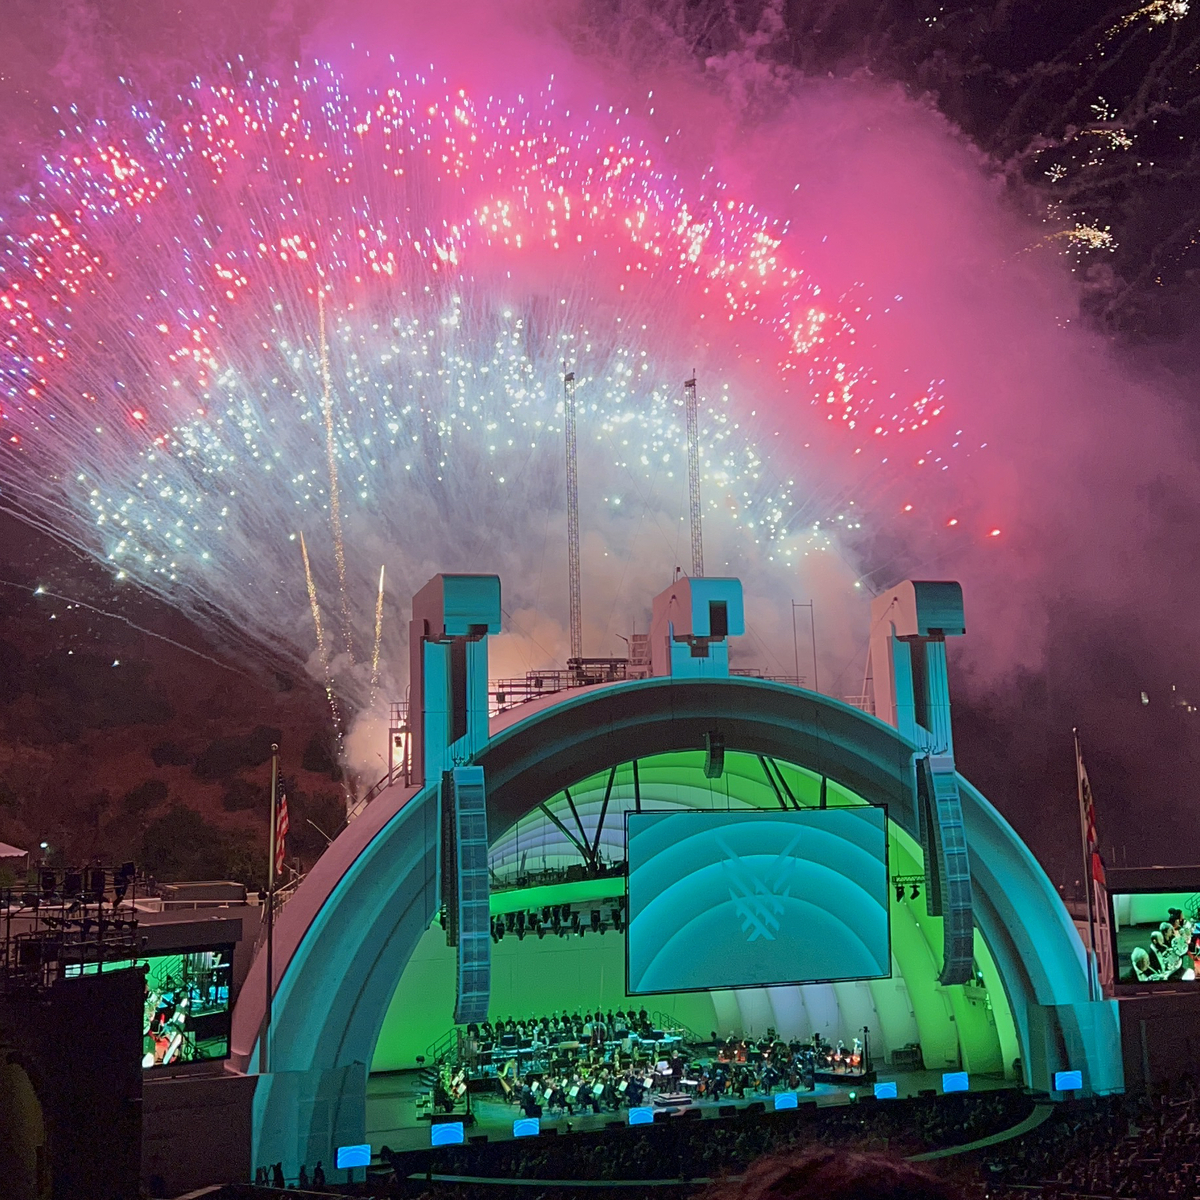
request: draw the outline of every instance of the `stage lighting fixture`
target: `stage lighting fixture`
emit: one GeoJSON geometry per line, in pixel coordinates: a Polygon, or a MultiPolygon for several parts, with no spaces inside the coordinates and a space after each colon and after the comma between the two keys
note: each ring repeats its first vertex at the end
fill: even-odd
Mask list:
{"type": "Polygon", "coordinates": [[[547,931],[544,925],[539,924],[537,928],[537,935],[539,940],[544,938],[547,931]]]}
{"type": "Polygon", "coordinates": [[[594,931],[599,928],[601,923],[601,916],[599,910],[591,910],[590,917],[591,925],[594,931]]]}
{"type": "Polygon", "coordinates": [[[920,894],[920,885],[914,882],[911,889],[910,896],[911,901],[919,898],[920,894]]]}
{"type": "Polygon", "coordinates": [[[515,921],[514,914],[509,913],[504,916],[505,927],[507,932],[513,932],[515,927],[515,921]]]}
{"type": "Polygon", "coordinates": [[[106,871],[102,868],[94,868],[89,871],[88,890],[89,899],[94,903],[102,902],[106,889],[106,871]]]}
{"type": "Polygon", "coordinates": [[[39,875],[39,881],[41,894],[43,898],[47,898],[53,895],[56,889],[57,879],[56,873],[52,870],[42,870],[39,875]]]}
{"type": "Polygon", "coordinates": [[[518,932],[523,934],[526,924],[526,917],[524,912],[519,912],[515,914],[515,925],[518,932]]]}
{"type": "Polygon", "coordinates": [[[573,931],[578,931],[580,928],[580,914],[577,912],[571,912],[571,925],[573,931]]]}
{"type": "Polygon", "coordinates": [[[905,891],[903,883],[896,883],[895,888],[895,897],[897,902],[903,901],[904,897],[904,891],[905,891]]]}
{"type": "Polygon", "coordinates": [[[64,876],[63,893],[64,898],[76,898],[80,896],[83,890],[83,877],[81,871],[67,871],[64,876]]]}
{"type": "Polygon", "coordinates": [[[552,914],[552,910],[550,906],[545,906],[542,910],[541,918],[543,922],[550,921],[552,914]]]}
{"type": "Polygon", "coordinates": [[[114,878],[115,904],[123,901],[135,878],[136,870],[133,862],[129,861],[122,864],[114,878]]]}

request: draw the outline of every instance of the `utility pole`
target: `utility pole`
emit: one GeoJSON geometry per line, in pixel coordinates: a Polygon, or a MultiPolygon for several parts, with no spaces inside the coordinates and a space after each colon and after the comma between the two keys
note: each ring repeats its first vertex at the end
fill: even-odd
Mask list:
{"type": "Polygon", "coordinates": [[[582,625],[580,569],[580,549],[576,428],[575,376],[573,371],[564,373],[564,386],[568,545],[570,628],[570,657],[577,662],[582,658],[582,625]]]}
{"type": "Polygon", "coordinates": [[[700,476],[698,414],[695,373],[685,383],[685,401],[688,454],[689,501],[691,535],[692,563],[692,578],[704,577],[702,534],[701,524],[702,516],[700,489],[700,476]]]}
{"type": "Polygon", "coordinates": [[[267,1074],[270,1070],[270,1043],[273,1002],[273,974],[274,924],[276,875],[275,869],[278,813],[279,745],[271,744],[272,755],[268,865],[265,962],[266,972],[265,1011],[259,1053],[259,1074],[267,1074]]]}

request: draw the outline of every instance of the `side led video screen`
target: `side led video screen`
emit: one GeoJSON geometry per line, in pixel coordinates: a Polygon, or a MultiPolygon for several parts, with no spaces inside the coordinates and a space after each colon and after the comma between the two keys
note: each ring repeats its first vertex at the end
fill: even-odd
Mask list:
{"type": "Polygon", "coordinates": [[[884,977],[891,975],[886,810],[874,806],[792,811],[628,812],[626,819],[628,875],[627,988],[630,995],[884,977]]]}
{"type": "Polygon", "coordinates": [[[233,945],[191,950],[150,957],[144,961],[147,969],[143,1029],[143,1067],[148,1068],[228,1057],[231,1025],[230,993],[233,945]]]}
{"type": "MultiPolygon", "coordinates": [[[[105,969],[140,969],[146,972],[143,1016],[142,1067],[148,1069],[183,1063],[227,1058],[230,1052],[233,943],[143,957],[123,965],[109,964],[105,969]]],[[[67,965],[65,977],[96,974],[100,968],[99,964],[67,965]]]]}
{"type": "Polygon", "coordinates": [[[1155,892],[1115,892],[1110,895],[1115,979],[1120,985],[1194,984],[1200,971],[1200,892],[1155,892]]]}

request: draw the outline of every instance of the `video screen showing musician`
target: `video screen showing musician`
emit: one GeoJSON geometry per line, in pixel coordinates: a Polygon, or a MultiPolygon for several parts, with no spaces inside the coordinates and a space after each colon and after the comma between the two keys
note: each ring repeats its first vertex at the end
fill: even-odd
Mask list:
{"type": "Polygon", "coordinates": [[[232,979],[232,945],[151,957],[146,962],[143,1031],[143,1067],[149,1069],[183,1063],[224,1058],[229,1056],[230,1022],[230,990],[232,979]]]}
{"type": "Polygon", "coordinates": [[[1115,946],[1115,976],[1119,984],[1193,984],[1200,973],[1200,893],[1119,893],[1113,895],[1113,934],[1115,946]]]}

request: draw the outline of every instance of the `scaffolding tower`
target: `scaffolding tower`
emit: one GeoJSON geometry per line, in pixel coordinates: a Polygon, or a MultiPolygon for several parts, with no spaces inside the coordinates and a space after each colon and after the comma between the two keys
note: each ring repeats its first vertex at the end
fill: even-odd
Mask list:
{"type": "Polygon", "coordinates": [[[693,578],[702,578],[704,574],[701,520],[700,476],[698,410],[695,374],[685,382],[685,398],[688,466],[689,502],[693,578]]]}
{"type": "Polygon", "coordinates": [[[582,660],[582,632],[578,490],[576,427],[575,380],[574,372],[564,372],[564,382],[568,547],[570,630],[570,667],[582,660]]]}

